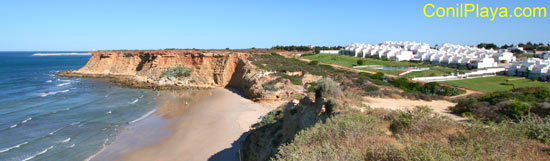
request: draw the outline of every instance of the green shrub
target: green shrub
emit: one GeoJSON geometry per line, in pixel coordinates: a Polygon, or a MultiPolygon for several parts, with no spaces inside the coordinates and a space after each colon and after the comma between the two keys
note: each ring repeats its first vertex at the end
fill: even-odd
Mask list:
{"type": "Polygon", "coordinates": [[[164,72],[163,72],[161,77],[177,77],[175,78],[182,77],[186,77],[190,76],[190,73],[194,71],[193,70],[185,67],[177,67],[169,69],[164,72]]]}
{"type": "Polygon", "coordinates": [[[319,63],[319,61],[314,60],[312,61],[311,61],[307,64],[310,65],[318,65],[319,63]]]}
{"type": "Polygon", "coordinates": [[[289,79],[291,82],[292,83],[296,85],[300,85],[304,84],[302,82],[302,77],[300,76],[288,75],[284,74],[283,73],[282,78],[289,79]]]}
{"type": "Polygon", "coordinates": [[[357,59],[357,64],[360,65],[364,65],[365,64],[365,60],[361,59],[359,59],[358,61],[357,59]]]}
{"type": "Polygon", "coordinates": [[[366,85],[364,90],[367,92],[377,91],[380,89],[376,86],[372,85],[367,85],[367,87],[366,85]]]}
{"type": "Polygon", "coordinates": [[[263,84],[262,83],[262,87],[266,90],[272,91],[276,91],[280,90],[280,88],[275,86],[275,82],[267,82],[263,84]]]}
{"type": "Polygon", "coordinates": [[[505,110],[507,115],[509,115],[509,117],[516,119],[518,119],[522,117],[529,112],[530,106],[526,104],[519,102],[514,102],[507,106],[507,107],[505,110]]]}

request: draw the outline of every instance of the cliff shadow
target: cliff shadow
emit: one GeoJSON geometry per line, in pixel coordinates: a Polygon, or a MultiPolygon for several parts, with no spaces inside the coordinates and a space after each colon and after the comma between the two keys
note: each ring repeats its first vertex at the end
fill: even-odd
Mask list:
{"type": "Polygon", "coordinates": [[[245,89],[250,88],[248,84],[244,78],[244,76],[246,72],[245,68],[245,64],[241,59],[236,66],[234,71],[228,84],[224,87],[228,90],[244,98],[249,99],[244,92],[245,89]]]}
{"type": "Polygon", "coordinates": [[[208,160],[209,161],[240,161],[239,152],[242,146],[242,144],[250,132],[245,132],[236,140],[231,144],[231,147],[230,147],[218,152],[210,157],[208,160]]]}
{"type": "Polygon", "coordinates": [[[150,57],[150,55],[148,54],[140,54],[139,56],[140,60],[139,64],[136,67],[136,71],[141,71],[143,68],[144,64],[155,59],[156,57],[157,56],[150,57]]]}

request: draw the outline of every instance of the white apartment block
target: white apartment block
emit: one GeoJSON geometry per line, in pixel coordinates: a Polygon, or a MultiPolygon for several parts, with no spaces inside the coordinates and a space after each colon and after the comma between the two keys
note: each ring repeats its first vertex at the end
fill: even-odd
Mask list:
{"type": "Polygon", "coordinates": [[[357,57],[366,57],[394,61],[416,61],[424,63],[457,68],[465,68],[476,69],[497,67],[501,63],[508,63],[515,62],[516,58],[511,52],[482,49],[474,47],[449,44],[444,44],[436,49],[431,49],[429,44],[414,42],[401,42],[387,41],[383,43],[376,45],[356,43],[350,44],[340,51],[340,54],[350,55],[357,57]]]}
{"type": "Polygon", "coordinates": [[[538,79],[542,81],[550,81],[550,59],[529,58],[521,61],[514,62],[507,70],[506,73],[509,75],[519,76],[526,77],[530,79],[538,79]]]}

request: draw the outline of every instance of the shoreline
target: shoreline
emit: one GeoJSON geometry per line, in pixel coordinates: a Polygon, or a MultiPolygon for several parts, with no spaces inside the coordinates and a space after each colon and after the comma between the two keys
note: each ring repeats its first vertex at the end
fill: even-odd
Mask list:
{"type": "Polygon", "coordinates": [[[259,117],[276,108],[278,103],[268,104],[257,103],[243,97],[238,93],[229,89],[221,88],[216,88],[205,90],[192,90],[164,91],[159,99],[159,107],[155,113],[122,131],[118,137],[101,152],[90,160],[239,160],[237,153],[241,144],[252,125],[259,121],[259,117]]]}

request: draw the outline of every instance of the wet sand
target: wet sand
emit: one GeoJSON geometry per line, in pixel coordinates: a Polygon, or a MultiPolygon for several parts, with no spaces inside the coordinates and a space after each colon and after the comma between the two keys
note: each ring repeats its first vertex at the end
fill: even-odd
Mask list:
{"type": "Polygon", "coordinates": [[[149,161],[164,160],[191,160],[195,161],[206,160],[238,160],[237,153],[241,143],[244,139],[251,126],[259,121],[259,117],[266,114],[277,106],[276,104],[271,105],[267,105],[255,103],[229,90],[221,88],[217,88],[208,91],[206,96],[200,96],[201,99],[190,103],[186,100],[181,98],[168,99],[166,104],[158,110],[159,114],[170,121],[161,129],[168,130],[171,132],[165,139],[153,145],[129,151],[121,155],[117,160],[145,160],[149,161]]]}

